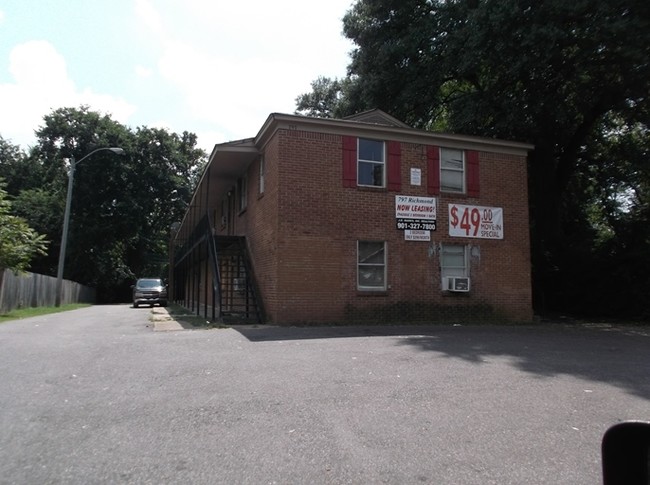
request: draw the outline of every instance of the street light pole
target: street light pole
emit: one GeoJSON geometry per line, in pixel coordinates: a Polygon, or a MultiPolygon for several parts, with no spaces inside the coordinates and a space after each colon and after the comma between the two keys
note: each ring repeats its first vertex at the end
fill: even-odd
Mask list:
{"type": "Polygon", "coordinates": [[[74,161],[74,156],[71,160],[68,177],[68,184],[61,241],[58,265],[56,286],[55,291],[55,306],[58,307],[61,305],[62,295],[62,285],[68,233],[73,186],[75,169],[77,165],[92,155],[100,151],[110,151],[119,155],[125,155],[124,149],[117,147],[106,147],[104,148],[99,148],[87,154],[78,161],[74,161]]]}

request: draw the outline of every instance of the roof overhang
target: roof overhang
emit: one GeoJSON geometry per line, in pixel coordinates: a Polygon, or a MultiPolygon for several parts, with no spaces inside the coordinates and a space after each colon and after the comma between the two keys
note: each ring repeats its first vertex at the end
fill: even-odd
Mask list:
{"type": "MultiPolygon", "coordinates": [[[[195,206],[199,203],[196,199],[204,194],[204,190],[209,190],[214,193],[221,194],[226,193],[247,170],[250,165],[260,154],[252,138],[215,145],[206,165],[192,197],[189,207],[195,206]]],[[[183,219],[182,223],[184,223],[188,213],[186,213],[183,219]]]]}
{"type": "Polygon", "coordinates": [[[243,140],[216,145],[215,146],[208,161],[208,167],[210,168],[211,176],[216,176],[228,179],[236,179],[246,172],[248,167],[260,154],[252,138],[243,140]]]}

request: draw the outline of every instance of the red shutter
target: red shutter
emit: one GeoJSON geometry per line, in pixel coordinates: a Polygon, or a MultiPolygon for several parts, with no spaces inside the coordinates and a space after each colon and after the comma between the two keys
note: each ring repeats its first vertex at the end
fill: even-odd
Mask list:
{"type": "Polygon", "coordinates": [[[479,195],[480,184],[479,179],[479,155],[478,151],[467,150],[466,153],[467,184],[467,194],[471,197],[478,197],[479,195]]]}
{"type": "Polygon", "coordinates": [[[357,154],[357,138],[352,136],[342,136],[342,148],[343,146],[342,155],[343,160],[342,163],[342,173],[343,187],[356,187],[357,183],[356,176],[357,154]]]}
{"type": "Polygon", "coordinates": [[[438,195],[440,192],[440,162],[439,155],[440,151],[438,146],[427,146],[427,179],[428,195],[438,195]]]}
{"type": "Polygon", "coordinates": [[[387,144],[388,159],[387,176],[387,186],[388,190],[397,191],[401,190],[401,143],[394,141],[389,141],[387,144]]]}

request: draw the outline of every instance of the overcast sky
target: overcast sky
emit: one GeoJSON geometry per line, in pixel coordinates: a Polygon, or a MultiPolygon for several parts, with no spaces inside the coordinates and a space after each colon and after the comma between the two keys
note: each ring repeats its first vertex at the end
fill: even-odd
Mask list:
{"type": "Polygon", "coordinates": [[[34,131],[42,124],[43,116],[60,107],[76,107],[85,104],[128,126],[163,127],[176,132],[189,131],[198,134],[199,146],[210,152],[214,144],[254,136],[271,112],[293,113],[297,95],[310,91],[310,83],[319,76],[344,77],[352,44],[342,36],[342,18],[354,0],[0,0],[0,136],[25,148],[35,143],[34,131]]]}

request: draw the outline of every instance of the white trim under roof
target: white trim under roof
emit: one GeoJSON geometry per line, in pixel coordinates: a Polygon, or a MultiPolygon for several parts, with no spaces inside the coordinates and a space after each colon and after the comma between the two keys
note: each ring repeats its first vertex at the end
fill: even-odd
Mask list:
{"type": "Polygon", "coordinates": [[[372,138],[389,139],[411,143],[424,144],[509,154],[527,156],[528,152],[534,149],[534,145],[527,143],[465,135],[434,132],[412,128],[405,128],[368,123],[345,119],[329,119],[277,113],[271,113],[255,138],[255,145],[262,151],[267,142],[278,129],[299,130],[332,134],[347,134],[372,138]]]}

